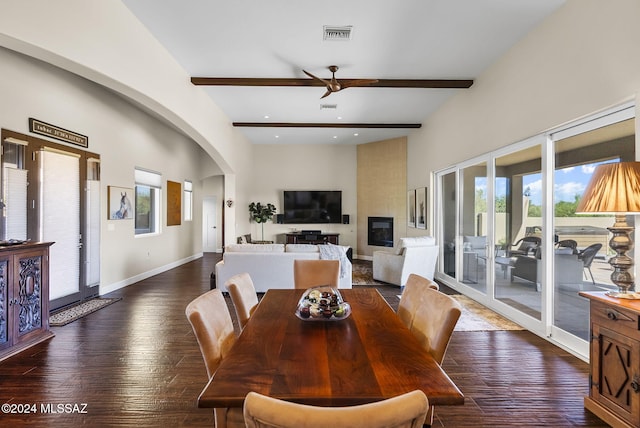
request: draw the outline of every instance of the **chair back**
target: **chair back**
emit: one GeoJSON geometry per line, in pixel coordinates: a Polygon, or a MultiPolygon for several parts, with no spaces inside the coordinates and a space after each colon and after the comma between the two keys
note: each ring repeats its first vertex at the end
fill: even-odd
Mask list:
{"type": "Polygon", "coordinates": [[[338,289],[339,282],[340,264],[339,260],[312,260],[296,259],[293,266],[294,272],[294,287],[297,289],[305,289],[313,287],[327,285],[338,289]]]}
{"type": "Polygon", "coordinates": [[[438,364],[442,363],[453,331],[461,314],[461,305],[453,298],[434,289],[426,288],[421,291],[420,302],[415,312],[410,329],[414,335],[421,343],[424,348],[431,354],[438,364]]]}
{"type": "Polygon", "coordinates": [[[344,428],[364,426],[371,428],[418,428],[423,426],[428,409],[428,399],[422,391],[417,390],[385,400],[362,405],[342,407],[319,407],[284,401],[252,392],[247,395],[244,404],[244,417],[247,428],[323,428],[329,426],[336,428],[344,428]]]}
{"type": "Polygon", "coordinates": [[[411,329],[416,310],[421,304],[423,290],[427,288],[439,289],[438,284],[428,279],[416,274],[411,273],[407,280],[406,285],[402,293],[398,307],[397,314],[400,319],[407,328],[411,329]]]}
{"type": "Polygon", "coordinates": [[[514,243],[512,247],[518,247],[517,249],[509,251],[511,255],[527,255],[530,253],[535,253],[536,249],[540,246],[541,242],[541,238],[536,236],[526,236],[514,243]]]}
{"type": "Polygon", "coordinates": [[[233,276],[227,280],[225,284],[234,305],[240,328],[243,330],[258,302],[257,294],[251,277],[248,273],[242,273],[233,276]]]}
{"type": "Polygon", "coordinates": [[[232,320],[225,300],[220,290],[214,289],[201,295],[188,304],[185,311],[187,317],[192,327],[201,351],[209,379],[214,374],[221,361],[235,342],[236,338],[232,320]]]}
{"type": "Polygon", "coordinates": [[[602,243],[597,243],[589,246],[583,250],[578,254],[578,259],[582,260],[583,264],[586,268],[590,267],[593,260],[602,247],[602,243]]]}
{"type": "Polygon", "coordinates": [[[556,243],[558,244],[556,244],[558,248],[570,248],[576,252],[577,252],[577,241],[570,239],[564,239],[566,240],[561,240],[556,243]]]}

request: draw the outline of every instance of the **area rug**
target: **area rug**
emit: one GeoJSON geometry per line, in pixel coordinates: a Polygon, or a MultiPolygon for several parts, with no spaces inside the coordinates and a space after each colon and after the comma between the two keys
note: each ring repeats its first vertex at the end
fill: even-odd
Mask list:
{"type": "Polygon", "coordinates": [[[120,298],[95,298],[61,310],[50,315],[50,321],[49,319],[50,326],[63,326],[105,307],[122,299],[120,298]]]}
{"type": "Polygon", "coordinates": [[[372,272],[372,262],[370,261],[354,259],[352,265],[352,285],[381,285],[385,283],[378,281],[373,279],[372,272]]]}
{"type": "Polygon", "coordinates": [[[507,319],[493,311],[487,308],[470,298],[464,295],[457,294],[450,296],[457,300],[462,305],[462,313],[456,326],[455,331],[485,331],[508,330],[524,330],[524,328],[507,319]]]}

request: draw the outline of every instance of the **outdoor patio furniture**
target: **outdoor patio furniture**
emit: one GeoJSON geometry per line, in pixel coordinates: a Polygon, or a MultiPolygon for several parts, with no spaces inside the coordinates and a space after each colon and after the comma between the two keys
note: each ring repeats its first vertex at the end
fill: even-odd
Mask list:
{"type": "Polygon", "coordinates": [[[593,274],[590,268],[593,260],[602,247],[602,243],[597,243],[589,246],[583,250],[578,253],[578,257],[583,263],[583,268],[587,270],[591,276],[592,282],[595,286],[595,282],[593,274]]]}

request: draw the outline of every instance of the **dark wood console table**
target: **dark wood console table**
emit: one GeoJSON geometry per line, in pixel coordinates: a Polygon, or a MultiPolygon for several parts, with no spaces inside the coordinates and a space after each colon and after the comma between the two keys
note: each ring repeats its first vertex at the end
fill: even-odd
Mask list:
{"type": "Polygon", "coordinates": [[[589,395],[584,400],[585,407],[611,426],[620,427],[640,427],[640,300],[628,300],[609,297],[603,292],[580,292],[579,295],[590,299],[590,321],[591,325],[590,350],[590,365],[591,369],[589,395]]]}
{"type": "Polygon", "coordinates": [[[321,234],[313,233],[303,233],[300,232],[296,233],[290,233],[286,234],[286,244],[324,244],[331,243],[329,244],[339,245],[339,234],[335,233],[319,233],[321,234]]]}
{"type": "Polygon", "coordinates": [[[26,243],[17,245],[7,246],[0,245],[0,361],[54,336],[49,327],[49,248],[52,243],[26,243]]]}

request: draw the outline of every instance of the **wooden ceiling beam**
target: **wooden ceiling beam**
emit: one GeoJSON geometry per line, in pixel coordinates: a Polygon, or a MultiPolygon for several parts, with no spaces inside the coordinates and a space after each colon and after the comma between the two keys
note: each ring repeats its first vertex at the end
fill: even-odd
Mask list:
{"type": "MultiPolygon", "coordinates": [[[[321,87],[326,86],[321,82],[315,79],[301,78],[226,78],[204,77],[191,77],[192,84],[206,86],[279,86],[302,87],[314,86],[321,87]]],[[[463,89],[471,87],[474,82],[472,79],[380,79],[376,82],[360,86],[361,87],[411,88],[440,88],[463,89]]],[[[359,87],[357,86],[350,86],[361,79],[337,79],[343,86],[350,87],[359,87]]]]}
{"type": "Polygon", "coordinates": [[[421,128],[421,123],[415,123],[404,124],[400,123],[303,123],[275,122],[233,122],[233,127],[262,127],[285,128],[359,128],[366,129],[375,128],[382,129],[386,128],[391,129],[409,128],[412,129],[421,128]]]}

